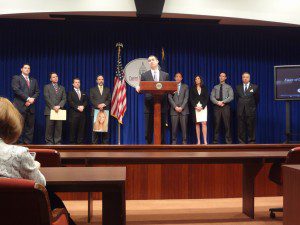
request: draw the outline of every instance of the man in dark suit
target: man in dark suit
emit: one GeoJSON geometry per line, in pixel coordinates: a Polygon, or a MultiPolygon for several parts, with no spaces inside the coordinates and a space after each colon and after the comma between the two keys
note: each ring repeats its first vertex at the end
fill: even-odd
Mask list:
{"type": "Polygon", "coordinates": [[[255,138],[256,116],[256,108],[259,101],[259,89],[257,85],[250,83],[250,74],[246,71],[242,76],[242,83],[236,87],[238,101],[237,105],[238,127],[238,137],[239,143],[243,144],[246,143],[246,134],[248,137],[248,143],[255,143],[255,138]]]}
{"type": "MultiPolygon", "coordinates": [[[[152,144],[153,136],[154,121],[153,112],[153,98],[152,94],[146,92],[145,97],[144,105],[145,123],[145,137],[146,141],[148,144],[152,144]]],[[[159,62],[156,56],[152,55],[148,57],[148,62],[150,66],[151,70],[147,71],[141,75],[141,81],[157,81],[155,82],[164,81],[168,81],[169,79],[169,74],[165,72],[158,69],[158,64],[159,62]]],[[[168,109],[167,99],[167,95],[164,95],[162,101],[162,113],[161,118],[166,118],[166,114],[168,109]]],[[[164,119],[162,119],[161,130],[161,136],[162,144],[166,143],[165,142],[164,137],[165,132],[165,128],[164,119]]],[[[137,85],[136,90],[139,94],[141,88],[137,85]]]]}
{"type": "Polygon", "coordinates": [[[60,120],[50,120],[50,114],[51,110],[55,110],[57,112],[61,109],[63,109],[65,105],[66,101],[66,95],[65,88],[62,86],[58,84],[58,77],[57,73],[53,72],[51,72],[49,76],[50,78],[51,83],[44,86],[44,97],[46,104],[45,108],[44,113],[46,120],[46,125],[45,138],[46,144],[52,145],[53,144],[61,144],[62,126],[62,121],[60,120]]]}
{"type": "Polygon", "coordinates": [[[214,105],[214,136],[213,143],[216,144],[218,143],[220,126],[222,121],[223,120],[225,131],[225,135],[226,143],[228,144],[232,144],[231,127],[231,114],[230,103],[234,98],[234,93],[232,87],[226,83],[227,75],[223,72],[219,74],[219,79],[220,83],[217,85],[215,85],[211,93],[210,99],[211,101],[214,105]]]}
{"type": "Polygon", "coordinates": [[[170,111],[172,127],[172,144],[176,144],[177,142],[177,135],[178,125],[180,121],[180,123],[182,134],[183,144],[187,144],[187,126],[189,110],[188,104],[189,94],[189,90],[188,85],[182,83],[183,75],[179,72],[175,74],[175,80],[177,83],[177,91],[172,94],[168,94],[168,99],[171,106],[170,111]]]}
{"type": "Polygon", "coordinates": [[[14,76],[13,77],[11,85],[13,90],[14,96],[13,104],[19,111],[23,118],[24,125],[22,133],[18,141],[19,144],[31,144],[33,139],[35,119],[35,103],[40,93],[38,85],[37,80],[29,76],[30,72],[30,64],[23,64],[21,70],[22,74],[14,76]]]}
{"type": "MultiPolygon", "coordinates": [[[[97,84],[97,86],[90,89],[90,100],[92,104],[93,108],[92,113],[92,117],[94,117],[94,111],[95,109],[104,110],[110,110],[111,98],[110,88],[104,86],[104,79],[103,75],[98,75],[96,80],[97,84]]],[[[108,132],[92,132],[92,141],[93,145],[98,143],[98,139],[100,138],[100,143],[104,144],[108,144],[109,142],[109,136],[108,132]],[[102,133],[102,137],[100,137],[100,133],[102,133]]]]}
{"type": "Polygon", "coordinates": [[[68,118],[69,116],[70,132],[70,144],[82,144],[84,140],[86,117],[86,108],[88,103],[86,94],[80,90],[80,79],[78,78],[74,78],[73,81],[73,89],[68,94],[68,101],[70,108],[68,118]],[[76,139],[76,135],[77,133],[77,137],[76,139]]]}

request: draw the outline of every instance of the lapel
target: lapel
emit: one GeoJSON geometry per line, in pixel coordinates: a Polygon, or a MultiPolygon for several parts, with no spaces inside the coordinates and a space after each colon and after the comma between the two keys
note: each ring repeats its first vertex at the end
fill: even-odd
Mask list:
{"type": "Polygon", "coordinates": [[[154,81],[153,76],[151,70],[150,70],[148,74],[149,78],[149,79],[146,80],[153,81],[154,81]]]}
{"type": "MultiPolygon", "coordinates": [[[[76,99],[79,101],[80,101],[79,97],[77,93],[73,87],[73,94],[74,94],[76,99]]],[[[82,97],[82,92],[81,94],[81,99],[82,97]]]]}
{"type": "Polygon", "coordinates": [[[58,89],[58,90],[56,93],[53,83],[50,83],[50,88],[54,94],[55,96],[59,94],[60,89],[60,85],[58,84],[57,83],[58,89]]]}
{"type": "Polygon", "coordinates": [[[163,75],[161,70],[160,72],[159,70],[159,81],[163,81],[163,76],[161,75],[163,75]]]}
{"type": "Polygon", "coordinates": [[[177,89],[177,94],[176,94],[178,98],[179,101],[181,94],[182,96],[182,89],[183,91],[182,87],[183,87],[181,82],[180,89],[179,94],[178,92],[178,86],[177,89]]]}
{"type": "Polygon", "coordinates": [[[25,85],[25,86],[28,90],[29,91],[31,87],[31,80],[29,77],[30,88],[28,88],[27,82],[23,75],[21,73],[20,77],[21,75],[21,80],[25,85]]]}
{"type": "Polygon", "coordinates": [[[102,95],[99,89],[99,86],[98,85],[96,86],[97,92],[99,95],[100,96],[102,96],[104,92],[104,85],[103,88],[102,95]]]}
{"type": "Polygon", "coordinates": [[[252,85],[253,84],[249,83],[249,86],[245,93],[246,97],[249,93],[250,95],[250,90],[252,89],[252,85]]]}

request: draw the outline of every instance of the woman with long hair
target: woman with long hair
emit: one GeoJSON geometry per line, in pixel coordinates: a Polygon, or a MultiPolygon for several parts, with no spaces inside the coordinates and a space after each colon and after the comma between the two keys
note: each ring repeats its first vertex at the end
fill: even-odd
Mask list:
{"type": "Polygon", "coordinates": [[[96,121],[94,122],[93,131],[98,131],[107,132],[108,130],[108,119],[106,114],[105,111],[99,111],[96,118],[96,121]]]}
{"type": "Polygon", "coordinates": [[[197,143],[199,145],[201,144],[200,137],[200,123],[202,127],[203,141],[206,146],[207,144],[207,105],[209,98],[208,90],[207,89],[204,85],[202,77],[200,75],[196,75],[194,79],[194,85],[190,90],[190,102],[193,109],[192,112],[193,118],[193,122],[194,122],[196,127],[197,143]]]}

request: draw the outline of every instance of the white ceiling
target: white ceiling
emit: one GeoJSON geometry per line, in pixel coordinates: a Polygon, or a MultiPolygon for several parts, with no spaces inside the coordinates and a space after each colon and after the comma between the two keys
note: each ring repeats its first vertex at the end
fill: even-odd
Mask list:
{"type": "MultiPolygon", "coordinates": [[[[210,0],[165,0],[162,17],[167,18],[213,19],[219,19],[221,24],[254,25],[287,26],[300,26],[300,0],[210,0]]],[[[22,18],[49,19],[49,14],[84,15],[123,16],[136,17],[136,9],[134,0],[50,0],[0,0],[0,18],[22,18]]]]}

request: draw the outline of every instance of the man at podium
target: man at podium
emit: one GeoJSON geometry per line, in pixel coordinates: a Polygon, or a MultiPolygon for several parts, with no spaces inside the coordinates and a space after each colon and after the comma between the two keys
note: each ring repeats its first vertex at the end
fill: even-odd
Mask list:
{"type": "MultiPolygon", "coordinates": [[[[153,98],[152,94],[148,93],[145,93],[144,107],[145,123],[145,135],[146,143],[148,144],[152,144],[153,138],[154,121],[153,104],[153,98]]],[[[148,57],[148,62],[150,66],[151,70],[147,71],[141,75],[141,81],[155,81],[157,82],[162,81],[169,81],[169,74],[165,72],[158,69],[158,64],[159,62],[156,56],[152,55],[148,57]]],[[[167,98],[167,94],[164,94],[163,97],[162,101],[162,105],[161,118],[165,118],[168,109],[167,98]]],[[[161,143],[164,144],[165,142],[164,137],[165,131],[164,120],[162,120],[161,129],[161,143]]],[[[140,86],[137,86],[136,89],[137,92],[140,92],[140,86]]]]}

